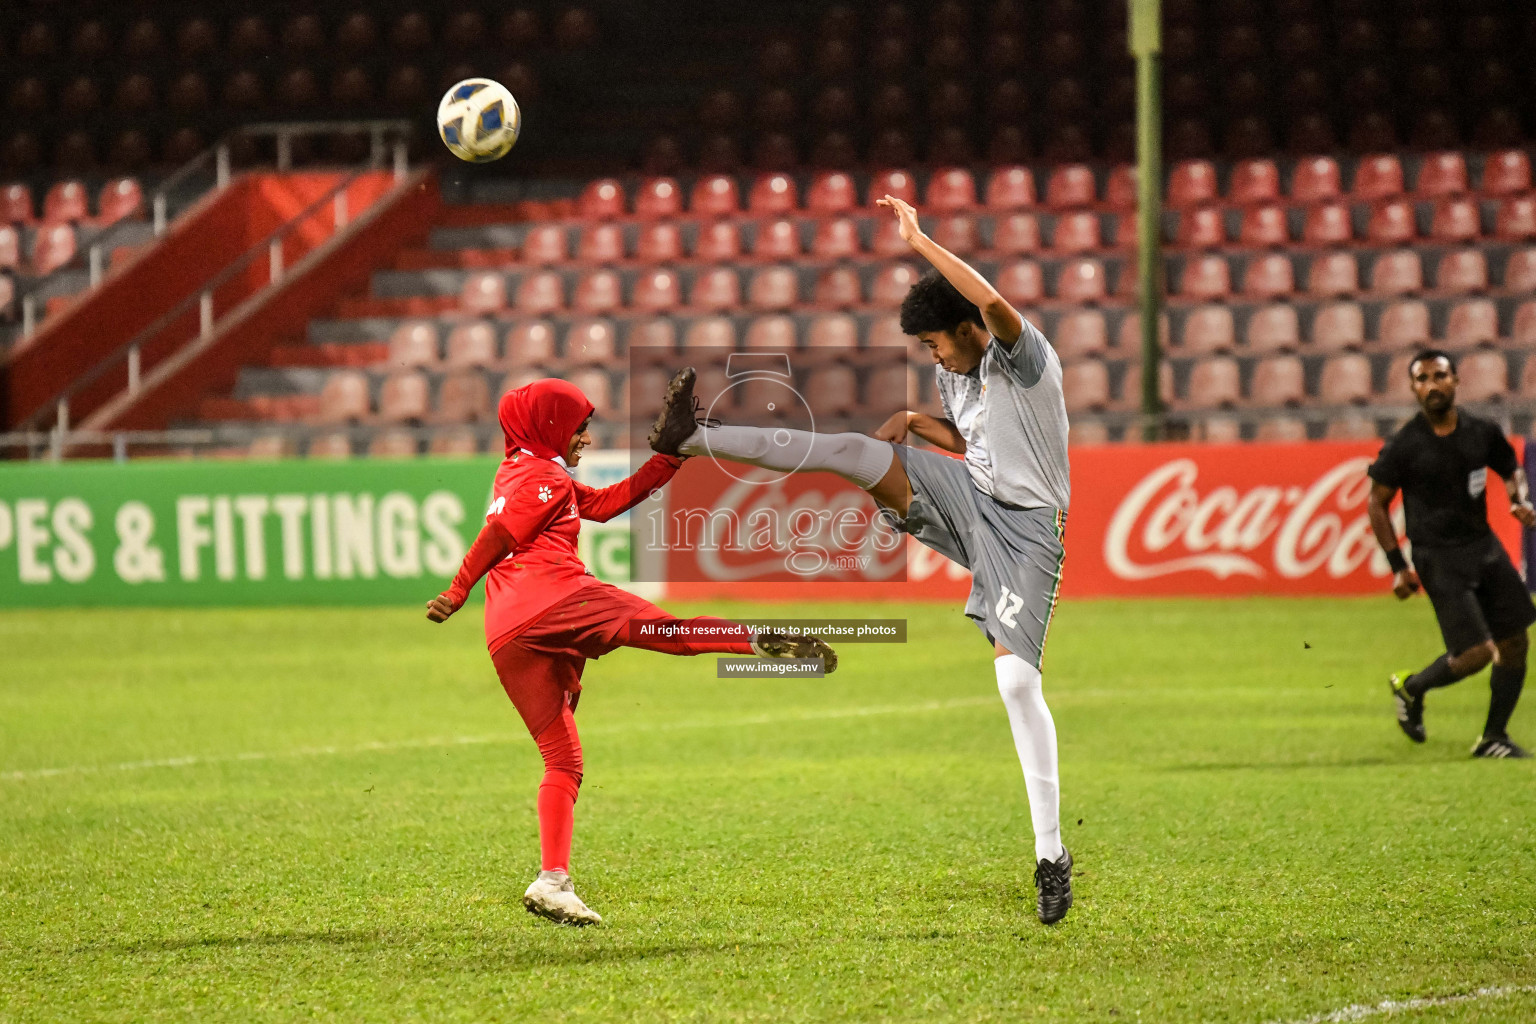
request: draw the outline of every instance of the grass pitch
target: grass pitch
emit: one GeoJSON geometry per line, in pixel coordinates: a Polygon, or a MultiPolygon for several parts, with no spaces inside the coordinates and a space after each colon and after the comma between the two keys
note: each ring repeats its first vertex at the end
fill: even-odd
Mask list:
{"type": "MultiPolygon", "coordinates": [[[[578,890],[606,919],[601,929],[562,929],[526,915],[519,896],[537,868],[537,753],[494,679],[473,611],[439,628],[405,610],[37,612],[0,614],[0,1021],[805,1020],[1296,1021],[1349,1006],[1501,988],[1496,994],[1394,1013],[1393,1021],[1536,1020],[1536,772],[1530,763],[1469,761],[1486,705],[1486,675],[1430,697],[1426,746],[1409,745],[1393,724],[1384,676],[1437,653],[1428,606],[1380,600],[1076,603],[1062,608],[1048,650],[1045,688],[1059,728],[1066,838],[1078,861],[1077,904],[1060,927],[1034,921],[1029,811],[984,641],[952,607],[880,609],[911,621],[907,646],[850,645],[829,680],[715,681],[712,662],[622,651],[590,666],[579,720],[588,757],[573,857],[578,890]]],[[[775,614],[858,615],[849,605],[774,609],[775,614]]],[[[1515,738],[1536,743],[1536,710],[1516,713],[1515,738]]]]}

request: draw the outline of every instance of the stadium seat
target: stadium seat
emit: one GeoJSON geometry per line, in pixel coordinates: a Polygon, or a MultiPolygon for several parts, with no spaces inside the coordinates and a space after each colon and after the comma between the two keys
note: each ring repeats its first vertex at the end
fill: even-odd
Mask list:
{"type": "Polygon", "coordinates": [[[975,252],[980,246],[979,232],[976,219],[968,214],[959,213],[943,216],[936,219],[929,234],[937,243],[957,255],[966,256],[975,252]]]}
{"type": "Polygon", "coordinates": [[[1289,241],[1285,210],[1280,206],[1270,202],[1246,207],[1241,216],[1239,241],[1245,246],[1267,248],[1285,247],[1289,241]]]}
{"type": "Polygon", "coordinates": [[[1061,317],[1051,339],[1061,361],[1068,362],[1088,358],[1104,356],[1108,350],[1108,329],[1104,314],[1098,310],[1072,310],[1061,317]]]}
{"type": "Polygon", "coordinates": [[[316,420],[322,423],[335,423],[354,422],[366,419],[370,413],[370,391],[367,377],[354,369],[330,373],[326,378],[319,395],[319,402],[316,420]]]}
{"type": "Polygon", "coordinates": [[[1423,290],[1423,275],[1422,266],[1418,253],[1411,250],[1398,250],[1380,254],[1375,260],[1370,270],[1370,287],[1373,292],[1390,295],[1411,294],[1423,290]]]}
{"type": "Polygon", "coordinates": [[[1328,201],[1309,207],[1306,212],[1303,229],[1303,240],[1306,244],[1329,246],[1350,244],[1353,234],[1350,210],[1346,204],[1336,201],[1328,201]]]}
{"type": "MultiPolygon", "coordinates": [[[[734,324],[729,317],[718,315],[695,318],[685,330],[682,343],[685,350],[712,348],[730,349],[735,347],[737,338],[734,324]]],[[[662,377],[663,391],[667,379],[662,377]]]]}
{"type": "Polygon", "coordinates": [[[422,321],[408,321],[398,326],[391,334],[388,343],[388,363],[392,368],[405,368],[435,365],[439,361],[437,328],[430,323],[422,321]]]}
{"type": "Polygon", "coordinates": [[[1236,341],[1234,317],[1231,309],[1227,306],[1211,304],[1198,307],[1190,311],[1186,317],[1181,334],[1179,354],[1194,356],[1233,352],[1236,341]]]}
{"type": "Polygon", "coordinates": [[[1476,240],[1481,233],[1479,212],[1476,203],[1469,198],[1459,196],[1442,198],[1435,204],[1430,231],[1432,240],[1447,242],[1468,242],[1476,240]]]}
{"type": "Polygon", "coordinates": [[[1465,159],[1460,152],[1450,151],[1425,154],[1421,164],[1414,190],[1416,196],[1430,199],[1463,194],[1469,191],[1468,173],[1465,159]]]}
{"type": "Polygon", "coordinates": [[[1107,296],[1107,284],[1104,266],[1099,260],[1090,258],[1077,258],[1062,264],[1056,284],[1056,298],[1070,304],[1088,304],[1102,301],[1107,296]]]}
{"type": "MultiPolygon", "coordinates": [[[[578,214],[582,219],[605,220],[623,216],[625,211],[625,199],[622,185],[616,179],[604,178],[591,181],[585,186],[578,199],[578,214]]],[[[640,201],[637,197],[637,208],[640,201]]]]}
{"type": "Polygon", "coordinates": [[[563,263],[568,257],[566,234],[562,227],[555,225],[538,225],[529,229],[523,241],[520,254],[522,262],[530,265],[545,266],[563,263]]]}
{"type": "Polygon", "coordinates": [[[1201,255],[1186,259],[1180,279],[1179,292],[1182,296],[1197,299],[1224,299],[1231,294],[1230,268],[1225,258],[1214,255],[1201,255]]]}
{"type": "Polygon", "coordinates": [[[1465,294],[1487,290],[1489,283],[1487,260],[1483,252],[1477,249],[1462,249],[1443,254],[1437,262],[1435,277],[1437,291],[1465,294]]]}
{"type": "Polygon", "coordinates": [[[16,225],[31,225],[34,220],[32,195],[28,186],[22,183],[9,183],[0,192],[0,222],[16,225]]]}
{"type": "Polygon", "coordinates": [[[1139,206],[1136,167],[1130,164],[1119,164],[1112,168],[1107,178],[1105,191],[1104,204],[1106,208],[1116,211],[1133,211],[1139,206]]]}
{"type": "Polygon", "coordinates": [[[1183,210],[1202,205],[1215,203],[1219,200],[1215,167],[1207,160],[1184,160],[1175,164],[1169,172],[1167,188],[1167,202],[1170,209],[1183,210]]]}
{"type": "Polygon", "coordinates": [[[1110,443],[1111,439],[1108,424],[1095,420],[1079,421],[1070,422],[1068,432],[1069,448],[1090,447],[1102,446],[1110,443]]]}
{"type": "Polygon", "coordinates": [[[1536,346],[1536,300],[1529,300],[1520,303],[1516,308],[1513,320],[1512,340],[1514,345],[1520,347],[1529,347],[1536,346]]]}
{"type": "Polygon", "coordinates": [[[861,245],[856,222],[846,216],[817,221],[810,249],[811,255],[821,259],[846,259],[855,257],[860,253],[861,245]]]}
{"type": "Polygon", "coordinates": [[[751,251],[756,259],[768,261],[793,260],[802,253],[799,234],[794,222],[787,218],[757,223],[751,251]]]}
{"type": "Polygon", "coordinates": [[[1459,302],[1452,306],[1449,313],[1445,335],[1446,344],[1451,347],[1469,347],[1484,342],[1497,342],[1500,336],[1498,310],[1493,300],[1484,298],[1459,302]]]}
{"type": "Polygon", "coordinates": [[[74,227],[67,223],[45,223],[37,229],[33,242],[32,268],[35,275],[44,276],[72,262],[77,254],[77,241],[74,227]]]}
{"type": "Polygon", "coordinates": [[[1536,397],[1536,359],[1526,358],[1520,375],[1519,388],[1520,397],[1527,398],[1536,397]]]}
{"type": "MultiPolygon", "coordinates": [[[[1119,408],[1130,410],[1140,409],[1143,376],[1140,358],[1133,358],[1128,360],[1119,385],[1119,397],[1115,404],[1119,408]]],[[[1171,362],[1162,359],[1159,364],[1159,394],[1165,406],[1175,403],[1174,373],[1171,362]]]]}
{"type": "MultiPolygon", "coordinates": [[[[607,268],[601,268],[584,274],[577,280],[571,304],[573,312],[585,315],[601,315],[614,313],[623,307],[622,280],[616,272],[607,268]]],[[[520,293],[519,312],[536,314],[553,311],[548,308],[527,308],[522,305],[520,293]]]]}
{"type": "Polygon", "coordinates": [[[971,210],[977,205],[976,186],[970,171],[960,167],[949,167],[936,170],[930,179],[926,192],[926,208],[935,213],[959,212],[971,210]]]}
{"type": "Polygon", "coordinates": [[[858,322],[851,316],[839,313],[818,316],[812,319],[808,328],[806,341],[807,347],[813,349],[854,350],[858,348],[858,322]]]}
{"type": "Polygon", "coordinates": [[[45,224],[75,223],[89,220],[87,189],[82,182],[75,180],[66,180],[55,183],[45,194],[42,219],[45,224]]]}
{"type": "Polygon", "coordinates": [[[900,237],[898,221],[894,218],[881,217],[875,221],[873,237],[870,250],[874,256],[888,258],[901,258],[911,254],[911,247],[900,237]]]}
{"type": "Polygon", "coordinates": [[[508,330],[505,337],[505,362],[513,366],[522,367],[547,366],[557,361],[555,330],[549,322],[544,320],[524,320],[513,324],[508,330]]]}
{"type": "Polygon", "coordinates": [[[142,188],[136,179],[129,177],[122,177],[111,180],[104,185],[98,197],[98,212],[97,225],[104,227],[109,226],[125,219],[142,215],[144,202],[142,188]]]}
{"type": "Polygon", "coordinates": [[[494,328],[482,321],[458,324],[449,333],[446,343],[445,366],[451,369],[464,369],[472,367],[487,367],[497,363],[497,343],[494,328]]]}
{"type": "Polygon", "coordinates": [[[1306,400],[1304,367],[1299,357],[1288,355],[1279,355],[1260,360],[1255,366],[1250,387],[1250,400],[1253,405],[1264,407],[1293,407],[1302,404],[1306,400]]]}
{"type": "Polygon", "coordinates": [[[1339,198],[1343,194],[1340,169],[1336,160],[1326,155],[1300,158],[1293,171],[1290,196],[1292,202],[1303,205],[1310,205],[1339,198]]]}
{"type": "Polygon", "coordinates": [[[821,171],[813,177],[807,195],[806,207],[809,212],[820,215],[844,214],[856,208],[858,204],[855,184],[851,176],[841,171],[821,171]]]}
{"type": "Polygon", "coordinates": [[[500,394],[516,390],[547,376],[544,370],[533,368],[523,368],[514,370],[505,375],[496,390],[500,394]]]}
{"type": "MultiPolygon", "coordinates": [[[[909,337],[901,329],[897,315],[889,315],[875,318],[870,324],[866,341],[866,347],[879,350],[898,348],[908,351],[913,358],[920,358],[926,362],[932,362],[932,358],[916,339],[909,337]]],[[[1533,317],[1533,336],[1536,336],[1536,317],[1533,317]]]]}
{"type": "Polygon", "coordinates": [[[435,418],[438,422],[463,423],[489,420],[493,412],[490,390],[485,376],[475,369],[448,374],[444,379],[439,389],[435,418]]]}
{"type": "Polygon", "coordinates": [[[1239,365],[1236,360],[1227,356],[1217,356],[1196,361],[1191,370],[1185,400],[1179,404],[1187,408],[1203,409],[1236,407],[1241,402],[1240,375],[1239,365]]]}
{"type": "Polygon", "coordinates": [[[1524,195],[1505,198],[1498,204],[1495,222],[1495,237],[1504,241],[1525,241],[1536,238],[1536,196],[1524,195]]]}
{"type": "Polygon", "coordinates": [[[868,205],[874,206],[876,201],[887,195],[891,195],[916,206],[918,202],[916,181],[910,172],[898,169],[877,172],[872,178],[868,193],[868,205]]]}
{"type": "MultiPolygon", "coordinates": [[[[4,223],[0,228],[0,270],[9,270],[13,271],[19,268],[21,263],[21,240],[20,233],[14,225],[4,223]]],[[[10,277],[5,277],[5,281],[10,281],[10,277]]]]}
{"type": "Polygon", "coordinates": [[[1308,269],[1307,290],[1311,295],[1326,296],[1353,295],[1359,291],[1359,279],[1358,266],[1353,254],[1348,252],[1327,252],[1313,258],[1308,269]]]}
{"type": "Polygon", "coordinates": [[[1277,303],[1261,307],[1253,312],[1247,323],[1245,333],[1247,352],[1254,354],[1295,352],[1301,343],[1299,318],[1296,308],[1291,305],[1277,303]]]}
{"type": "Polygon", "coordinates": [[[1366,356],[1356,353],[1348,353],[1330,357],[1323,365],[1319,387],[1319,402],[1328,405],[1364,404],[1370,400],[1372,391],[1372,372],[1370,362],[1366,356]]]}
{"type": "Polygon", "coordinates": [[[390,374],[384,381],[380,390],[378,417],[382,422],[422,422],[427,418],[430,410],[430,384],[425,374],[415,371],[400,371],[390,374]]]}
{"type": "Polygon", "coordinates": [[[688,208],[698,217],[729,217],[741,210],[741,196],[736,187],[736,179],[723,174],[707,174],[694,183],[688,202],[688,208]]]}
{"type": "Polygon", "coordinates": [[[501,274],[493,272],[477,272],[467,276],[461,288],[459,305],[461,310],[472,315],[491,315],[506,309],[507,300],[505,279],[501,274]]]}
{"type": "Polygon", "coordinates": [[[1279,172],[1273,160],[1265,159],[1241,160],[1233,167],[1229,189],[1228,202],[1243,206],[1278,202],[1282,199],[1279,172]]]}
{"type": "Polygon", "coordinates": [[[1513,149],[1490,154],[1485,161],[1480,192],[1484,195],[1494,197],[1507,197],[1529,192],[1532,186],[1532,176],[1529,156],[1523,150],[1513,149]]]}
{"type": "Polygon", "coordinates": [[[625,253],[625,247],[622,229],[617,225],[609,223],[592,223],[584,226],[578,236],[576,255],[577,260],[586,263],[611,263],[623,260],[625,253]]]}
{"type": "Polygon", "coordinates": [[[1191,437],[1197,437],[1202,442],[1216,444],[1228,444],[1241,442],[1241,420],[1228,414],[1203,417],[1195,424],[1191,424],[1191,437]]]}
{"type": "Polygon", "coordinates": [[[250,441],[246,451],[246,458],[254,460],[268,460],[292,457],[297,454],[297,447],[289,435],[268,433],[255,436],[250,441]]]}
{"type": "Polygon", "coordinates": [[[1110,381],[1107,364],[1097,360],[1085,360],[1065,365],[1062,369],[1062,387],[1066,410],[1070,414],[1103,411],[1111,405],[1110,381]]]}
{"type": "MultiPolygon", "coordinates": [[[[902,262],[884,265],[876,272],[871,287],[870,300],[875,306],[890,307],[898,307],[912,286],[919,278],[919,272],[910,264],[902,262]]],[[[1001,292],[1002,271],[1000,271],[998,285],[1001,292]]]]}
{"type": "Polygon", "coordinates": [[[758,311],[778,311],[791,309],[797,305],[799,300],[797,275],[790,267],[772,266],[759,269],[753,274],[748,286],[747,301],[749,308],[758,311]]]}
{"type": "Polygon", "coordinates": [[[593,366],[573,371],[566,378],[583,393],[593,405],[598,415],[603,418],[609,417],[619,410],[610,372],[593,366]]]}
{"type": "Polygon", "coordinates": [[[1404,193],[1403,169],[1398,158],[1391,154],[1377,154],[1361,158],[1357,164],[1351,194],[1356,201],[1374,202],[1399,196],[1404,193]]]}
{"type": "Polygon", "coordinates": [[[1332,351],[1364,348],[1365,344],[1364,313],[1361,306],[1352,302],[1333,302],[1322,307],[1315,314],[1311,330],[1311,346],[1314,351],[1332,351]]]}
{"type": "Polygon", "coordinates": [[[1370,416],[1356,413],[1330,418],[1325,428],[1324,437],[1329,440],[1345,440],[1368,441],[1378,440],[1379,436],[1374,419],[1370,416]]]}
{"type": "Polygon", "coordinates": [[[1274,416],[1267,417],[1261,421],[1255,431],[1254,440],[1259,442],[1276,443],[1305,442],[1308,438],[1306,422],[1294,416],[1274,416]]]}
{"type": "Polygon", "coordinates": [[[756,317],[750,323],[743,340],[744,347],[749,349],[780,348],[793,349],[797,347],[797,333],[794,320],[789,316],[780,314],[756,317]]]}
{"type": "Polygon", "coordinates": [[[1096,200],[1096,184],[1092,169],[1085,164],[1071,163],[1055,166],[1048,176],[1046,188],[1046,207],[1053,211],[1063,211],[1093,206],[1096,200]]]}
{"type": "Polygon", "coordinates": [[[1027,167],[1019,166],[995,168],[988,180],[985,193],[985,204],[990,210],[1003,211],[1025,210],[1034,207],[1037,201],[1033,174],[1027,167]]]}
{"type": "Polygon", "coordinates": [[[1003,256],[1038,252],[1041,248],[1041,234],[1038,220],[1034,214],[1016,212],[998,216],[995,220],[991,250],[1003,256]]]}
{"type": "Polygon", "coordinates": [[[1475,403],[1501,399],[1507,397],[1509,392],[1507,367],[1504,354],[1499,351],[1477,350],[1463,356],[1458,362],[1457,369],[1458,379],[1457,400],[1466,403],[1475,403]]]}
{"type": "Polygon", "coordinates": [[[803,392],[807,407],[818,417],[841,417],[851,415],[858,407],[857,377],[850,367],[836,363],[816,367],[807,380],[803,392]]]}
{"type": "Polygon", "coordinates": [[[696,259],[711,261],[727,261],[736,259],[741,253],[741,246],[739,230],[735,222],[727,220],[720,220],[700,225],[697,240],[693,254],[696,259]]]}
{"type": "Polygon", "coordinates": [[[634,212],[636,217],[643,220],[660,220],[678,217],[683,212],[682,191],[677,181],[670,177],[654,177],[642,182],[634,200],[634,212]]]}
{"type": "Polygon", "coordinates": [[[309,459],[324,460],[334,460],[352,458],[352,444],[346,433],[333,431],[321,434],[311,438],[307,446],[306,455],[309,459]]]}
{"type": "Polygon", "coordinates": [[[786,174],[761,174],[754,179],[747,193],[747,209],[753,213],[762,216],[782,216],[799,209],[799,199],[795,186],[795,180],[786,174]]]}
{"type": "Polygon", "coordinates": [[[862,287],[858,273],[854,269],[844,266],[828,268],[819,274],[815,285],[813,301],[818,308],[845,309],[856,307],[862,303],[862,287]]]}
{"type": "Polygon", "coordinates": [[[1214,206],[1203,206],[1182,210],[1177,213],[1177,225],[1176,241],[1181,247],[1202,249],[1219,248],[1225,244],[1225,226],[1221,209],[1214,206]]]}
{"type": "Polygon", "coordinates": [[[632,307],[643,313],[666,313],[677,309],[681,304],[681,283],[676,273],[663,267],[640,274],[634,284],[632,307]]]}
{"type": "Polygon", "coordinates": [[[617,336],[613,325],[609,320],[595,317],[577,320],[570,325],[565,340],[565,354],[568,365],[604,365],[613,363],[617,357],[617,336]]]}
{"type": "Polygon", "coordinates": [[[1506,291],[1521,294],[1536,292],[1536,248],[1529,248],[1514,251],[1508,256],[1504,270],[1503,287],[1506,291]]]}
{"type": "Polygon", "coordinates": [[[1099,217],[1096,213],[1085,211],[1076,211],[1062,214],[1057,218],[1052,240],[1052,249],[1060,253],[1072,254],[1093,251],[1102,246],[1099,217]]]}
{"type": "Polygon", "coordinates": [[[1377,330],[1377,340],[1383,348],[1399,348],[1426,344],[1431,336],[1429,307],[1421,300],[1406,300],[1390,304],[1382,310],[1377,330]]]}
{"type": "Polygon", "coordinates": [[[1413,205],[1403,199],[1391,198],[1376,202],[1371,209],[1366,231],[1367,240],[1378,245],[1398,245],[1410,243],[1418,236],[1413,205]]]}
{"type": "Polygon", "coordinates": [[[472,456],[479,453],[479,442],[473,429],[466,427],[452,427],[434,432],[429,442],[428,453],[438,456],[472,456]]]}
{"type": "Polygon", "coordinates": [[[739,309],[741,302],[740,281],[736,271],[729,267],[716,266],[701,270],[694,277],[689,303],[691,309],[710,312],[724,312],[739,309]]]}

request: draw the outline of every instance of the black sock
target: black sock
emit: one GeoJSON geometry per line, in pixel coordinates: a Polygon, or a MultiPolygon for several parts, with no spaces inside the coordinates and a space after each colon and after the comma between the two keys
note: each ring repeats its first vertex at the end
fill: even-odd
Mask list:
{"type": "Polygon", "coordinates": [[[1443,654],[1426,668],[1411,676],[1404,684],[1404,690],[1412,697],[1421,699],[1428,690],[1450,685],[1460,679],[1451,671],[1449,654],[1443,654]]]}
{"type": "Polygon", "coordinates": [[[1521,693],[1526,672],[1526,666],[1523,658],[1518,665],[1494,665],[1490,678],[1491,694],[1490,705],[1484,731],[1484,737],[1506,737],[1508,723],[1521,693]]]}

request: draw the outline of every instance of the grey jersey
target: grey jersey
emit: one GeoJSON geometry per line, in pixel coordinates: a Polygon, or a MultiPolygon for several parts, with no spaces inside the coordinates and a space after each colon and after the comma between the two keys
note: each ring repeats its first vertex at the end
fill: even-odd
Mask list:
{"type": "Polygon", "coordinates": [[[978,367],[969,374],[956,374],[936,366],[936,383],[946,417],[954,423],[966,442],[965,462],[977,489],[1004,502],[1026,508],[1052,507],[1066,512],[1070,504],[1070,486],[1067,444],[1068,424],[1063,398],[1061,362],[1043,334],[1025,319],[1020,338],[1010,347],[992,338],[978,367]]]}

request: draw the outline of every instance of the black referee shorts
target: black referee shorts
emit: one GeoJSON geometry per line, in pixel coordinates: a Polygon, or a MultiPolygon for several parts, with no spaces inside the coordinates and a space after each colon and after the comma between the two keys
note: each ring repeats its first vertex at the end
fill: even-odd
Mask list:
{"type": "Polygon", "coordinates": [[[1524,583],[1498,539],[1491,534],[1485,539],[1462,545],[1414,549],[1414,565],[1435,612],[1447,652],[1454,656],[1489,640],[1501,640],[1522,632],[1536,622],[1536,608],[1524,583]]]}

